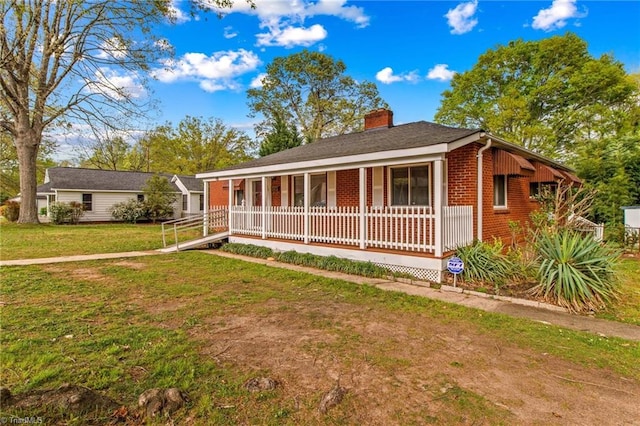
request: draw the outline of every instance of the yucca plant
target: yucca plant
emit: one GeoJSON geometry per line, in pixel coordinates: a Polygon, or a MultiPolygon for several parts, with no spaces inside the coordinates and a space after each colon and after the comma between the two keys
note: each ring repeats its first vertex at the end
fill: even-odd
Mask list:
{"type": "Polygon", "coordinates": [[[567,308],[574,312],[596,311],[605,308],[607,304],[617,297],[617,285],[614,269],[619,257],[619,253],[595,240],[591,235],[582,235],[572,230],[561,230],[557,232],[545,232],[541,233],[535,243],[537,254],[537,268],[539,284],[532,288],[533,293],[548,301],[567,308]]]}
{"type": "Polygon", "coordinates": [[[457,254],[464,263],[465,267],[462,276],[465,281],[476,282],[489,283],[495,286],[496,290],[512,276],[514,271],[514,266],[511,260],[504,253],[504,248],[501,240],[495,240],[492,244],[479,241],[475,241],[472,245],[461,247],[457,249],[457,254]]]}

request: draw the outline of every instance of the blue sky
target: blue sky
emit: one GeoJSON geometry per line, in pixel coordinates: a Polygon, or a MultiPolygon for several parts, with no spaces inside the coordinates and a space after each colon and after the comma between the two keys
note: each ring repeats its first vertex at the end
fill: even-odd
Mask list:
{"type": "Polygon", "coordinates": [[[234,8],[225,10],[222,20],[212,13],[189,16],[186,3],[175,0],[173,5],[177,23],[160,27],[159,32],[175,50],[174,58],[152,71],[154,77],[149,94],[135,87],[135,79],[118,75],[122,83],[158,101],[157,115],[153,119],[157,125],[170,120],[174,125],[187,115],[222,119],[225,124],[245,130],[251,135],[255,120],[248,117],[246,90],[259,82],[266,67],[275,57],[289,55],[304,49],[321,51],[345,62],[348,74],[356,79],[375,82],[382,97],[394,112],[394,122],[398,124],[421,120],[432,121],[439,105],[441,93],[448,88],[453,73],[470,70],[481,54],[489,49],[516,39],[537,40],[572,31],[588,42],[590,53],[597,57],[607,52],[623,63],[628,73],[640,73],[640,1],[618,1],[551,0],[535,1],[383,1],[309,0],[255,0],[256,9],[251,10],[244,0],[234,0],[234,8]]]}

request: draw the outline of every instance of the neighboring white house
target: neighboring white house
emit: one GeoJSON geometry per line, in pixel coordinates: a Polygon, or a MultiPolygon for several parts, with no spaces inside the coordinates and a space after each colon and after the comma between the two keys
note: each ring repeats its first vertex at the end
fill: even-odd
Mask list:
{"type": "Polygon", "coordinates": [[[625,206],[621,208],[624,210],[624,221],[625,227],[630,228],[636,232],[640,232],[640,206],[625,206]]]}
{"type": "MultiPolygon", "coordinates": [[[[113,221],[110,210],[114,204],[133,199],[144,200],[144,188],[147,181],[154,173],[61,167],[54,167],[46,170],[44,184],[37,187],[39,214],[45,206],[48,213],[51,202],[78,202],[84,204],[85,212],[80,221],[87,222],[113,221]]],[[[174,205],[174,218],[199,212],[199,197],[203,192],[203,182],[188,175],[184,176],[158,173],[168,179],[175,190],[176,196],[176,201],[174,205]]],[[[40,218],[46,220],[46,216],[40,218]]]]}

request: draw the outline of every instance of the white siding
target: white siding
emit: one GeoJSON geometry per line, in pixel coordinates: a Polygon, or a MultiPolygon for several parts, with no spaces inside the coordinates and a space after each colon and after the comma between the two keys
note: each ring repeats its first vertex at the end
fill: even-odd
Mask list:
{"type": "MultiPolygon", "coordinates": [[[[57,198],[57,202],[69,202],[73,201],[82,203],[82,193],[88,193],[92,194],[92,211],[85,211],[80,221],[83,222],[92,222],[97,221],[101,222],[108,221],[113,221],[110,211],[111,207],[117,203],[124,202],[130,199],[137,199],[137,193],[131,192],[82,192],[58,191],[57,198]]],[[[181,205],[181,197],[178,197],[174,205],[174,218],[180,217],[181,205]]]]}
{"type": "Polygon", "coordinates": [[[198,214],[202,213],[202,210],[200,210],[200,195],[202,194],[194,193],[196,194],[192,193],[190,195],[189,214],[198,214]]]}

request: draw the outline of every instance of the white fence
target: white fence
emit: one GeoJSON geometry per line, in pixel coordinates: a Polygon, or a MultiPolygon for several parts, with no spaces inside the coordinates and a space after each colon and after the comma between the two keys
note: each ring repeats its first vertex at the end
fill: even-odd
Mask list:
{"type": "MultiPolygon", "coordinates": [[[[435,224],[436,216],[429,206],[400,206],[368,207],[362,216],[358,207],[310,207],[306,215],[304,207],[285,207],[269,206],[265,208],[248,206],[233,206],[229,218],[229,229],[232,234],[236,234],[310,242],[357,246],[362,244],[366,247],[430,253],[435,252],[435,224]]],[[[473,241],[473,219],[471,206],[444,206],[443,211],[443,250],[452,250],[459,246],[469,244],[473,241]]]]}

